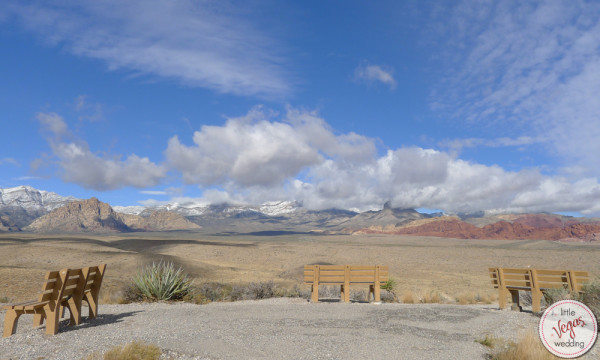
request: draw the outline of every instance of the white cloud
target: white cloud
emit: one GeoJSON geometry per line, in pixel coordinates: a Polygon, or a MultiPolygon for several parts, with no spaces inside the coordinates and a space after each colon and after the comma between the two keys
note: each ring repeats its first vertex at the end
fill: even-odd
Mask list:
{"type": "Polygon", "coordinates": [[[55,113],[38,113],[36,117],[43,127],[51,132],[54,136],[59,137],[66,136],[70,134],[70,132],[66,124],[61,116],[55,113]]]}
{"type": "Polygon", "coordinates": [[[7,158],[0,158],[0,165],[6,164],[10,164],[16,166],[20,166],[19,162],[15,159],[10,157],[5,157],[7,158]]]}
{"type": "Polygon", "coordinates": [[[527,134],[531,138],[544,141],[553,156],[561,161],[563,166],[585,168],[587,176],[600,176],[600,161],[597,156],[600,151],[600,103],[596,97],[600,90],[600,42],[596,41],[600,36],[600,3],[576,0],[479,2],[464,0],[455,7],[439,13],[443,18],[436,18],[436,23],[449,23],[438,34],[447,38],[446,48],[440,50],[446,65],[451,62],[451,67],[444,67],[447,76],[438,86],[432,97],[432,103],[435,108],[453,112],[458,121],[463,121],[513,137],[515,133],[527,134]]]}
{"type": "Polygon", "coordinates": [[[479,146],[488,147],[519,147],[542,143],[548,140],[541,137],[520,136],[516,138],[504,137],[488,139],[480,138],[476,138],[448,139],[438,142],[439,147],[450,149],[452,153],[459,153],[464,148],[481,147],[479,146]]]}
{"type": "Polygon", "coordinates": [[[181,143],[178,137],[171,138],[165,153],[170,166],[181,172],[186,183],[197,183],[203,186],[222,185],[231,182],[243,187],[260,186],[274,186],[294,177],[303,170],[322,162],[326,156],[345,161],[359,160],[374,153],[375,147],[371,140],[353,133],[340,135],[334,135],[325,122],[312,113],[289,109],[284,121],[270,121],[271,115],[267,114],[259,108],[255,108],[244,117],[228,119],[224,126],[204,126],[193,134],[194,146],[187,146],[181,143]]]}
{"type": "Polygon", "coordinates": [[[74,54],[105,61],[111,69],[125,69],[179,80],[188,85],[209,88],[219,92],[253,96],[276,97],[285,96],[291,92],[289,76],[284,69],[285,59],[280,53],[283,46],[271,35],[259,30],[252,22],[251,13],[225,3],[201,2],[186,0],[175,1],[143,0],[130,1],[104,0],[90,2],[68,1],[52,1],[29,4],[14,3],[4,5],[6,12],[18,16],[26,29],[36,34],[51,45],[61,45],[74,54]]]}
{"type": "Polygon", "coordinates": [[[155,164],[145,157],[140,157],[134,154],[121,161],[121,156],[99,156],[91,152],[87,143],[80,139],[65,140],[66,136],[73,138],[64,120],[58,115],[54,113],[40,113],[37,117],[41,124],[54,135],[48,141],[58,165],[61,169],[61,177],[64,181],[76,183],[86,188],[91,188],[97,190],[109,190],[127,186],[142,187],[149,187],[157,184],[167,175],[165,166],[155,164]]]}
{"type": "MultiPolygon", "coordinates": [[[[452,212],[465,212],[483,210],[494,212],[540,212],[574,211],[589,214],[600,214],[600,185],[597,179],[581,177],[576,182],[564,177],[544,175],[535,169],[508,171],[498,166],[488,166],[462,160],[452,153],[417,147],[390,149],[379,155],[374,140],[357,134],[338,134],[314,112],[289,108],[282,116],[257,106],[244,116],[228,119],[223,126],[204,126],[193,134],[193,145],[185,145],[176,137],[170,138],[165,152],[166,164],[155,164],[147,158],[133,154],[126,157],[94,154],[83,140],[75,138],[60,115],[40,113],[37,119],[53,134],[48,139],[54,160],[61,170],[63,180],[98,190],[108,190],[129,186],[148,188],[156,185],[166,177],[167,171],[179,172],[186,183],[198,185],[203,191],[202,199],[185,198],[175,187],[164,190],[141,190],[143,194],[175,196],[168,201],[182,204],[217,203],[260,204],[268,201],[287,200],[301,201],[309,209],[339,208],[364,210],[378,209],[389,200],[393,206],[405,208],[434,208],[452,212]]],[[[517,146],[538,141],[531,137],[503,138],[481,141],[487,146],[517,146]]],[[[164,201],[148,200],[145,204],[160,204],[164,201]]]]}
{"type": "MultiPolygon", "coordinates": [[[[408,208],[440,208],[450,212],[462,212],[485,210],[494,212],[509,211],[579,211],[585,213],[598,213],[600,209],[600,186],[595,179],[571,182],[564,178],[544,175],[534,168],[515,172],[505,170],[498,166],[490,166],[464,161],[447,152],[416,147],[399,148],[378,156],[374,140],[357,134],[335,134],[323,119],[313,112],[291,109],[277,122],[278,116],[256,107],[244,117],[229,119],[224,126],[206,126],[194,133],[192,146],[183,145],[176,136],[170,140],[166,153],[170,167],[181,172],[185,181],[206,188],[202,199],[187,200],[206,203],[225,202],[254,204],[277,200],[298,200],[311,209],[337,208],[366,210],[379,208],[387,201],[392,201],[393,206],[408,208]]],[[[539,141],[529,137],[515,138],[499,138],[485,141],[487,146],[518,146],[539,141]]]]}
{"type": "Polygon", "coordinates": [[[360,64],[355,70],[354,77],[356,81],[363,82],[372,83],[379,82],[389,86],[391,90],[395,89],[397,84],[395,79],[393,75],[393,69],[385,66],[365,64],[360,64]]]}

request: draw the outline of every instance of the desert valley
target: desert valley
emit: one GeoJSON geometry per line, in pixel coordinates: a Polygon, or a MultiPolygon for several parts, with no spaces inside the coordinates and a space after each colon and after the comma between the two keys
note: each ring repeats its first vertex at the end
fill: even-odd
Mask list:
{"type": "Polygon", "coordinates": [[[496,291],[491,287],[487,267],[526,267],[586,270],[594,277],[600,277],[600,248],[598,240],[600,225],[598,219],[569,217],[549,214],[497,215],[493,216],[422,214],[414,210],[385,207],[381,210],[359,213],[339,210],[309,211],[295,204],[280,203],[251,207],[221,205],[202,208],[166,207],[155,209],[116,209],[96,199],[79,200],[24,187],[3,190],[0,211],[3,226],[0,238],[0,296],[14,301],[28,299],[38,291],[38,279],[45,271],[68,266],[75,267],[98,263],[108,263],[104,289],[105,301],[114,301],[123,287],[141,266],[163,259],[181,265],[198,283],[211,282],[228,284],[270,281],[285,287],[302,286],[302,269],[305,264],[381,264],[389,266],[400,293],[411,292],[417,300],[434,292],[448,299],[461,297],[494,299],[496,291]],[[31,280],[23,286],[19,279],[31,280]]]}

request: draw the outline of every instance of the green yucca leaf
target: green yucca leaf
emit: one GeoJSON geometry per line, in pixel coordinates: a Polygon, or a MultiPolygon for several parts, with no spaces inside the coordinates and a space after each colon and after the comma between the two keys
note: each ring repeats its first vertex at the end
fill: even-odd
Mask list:
{"type": "Polygon", "coordinates": [[[193,281],[184,272],[180,266],[177,270],[172,262],[165,263],[161,260],[159,263],[152,263],[141,270],[133,279],[133,283],[144,297],[155,300],[172,300],[181,299],[187,295],[192,291],[193,281]]]}

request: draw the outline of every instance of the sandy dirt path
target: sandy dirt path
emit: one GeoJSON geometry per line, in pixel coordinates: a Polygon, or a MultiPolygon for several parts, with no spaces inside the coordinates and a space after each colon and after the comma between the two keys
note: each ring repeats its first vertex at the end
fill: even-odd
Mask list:
{"type": "Polygon", "coordinates": [[[538,318],[528,313],[497,310],[496,305],[449,305],[431,304],[423,305],[350,303],[325,302],[314,304],[302,299],[279,298],[256,301],[244,301],[232,303],[214,303],[207,305],[179,304],[150,304],[102,305],[99,318],[74,327],[66,327],[66,321],[62,321],[59,335],[45,336],[43,328],[32,329],[29,316],[23,316],[16,335],[0,340],[0,359],[83,359],[93,352],[100,353],[116,345],[139,340],[157,345],[174,359],[454,359],[484,359],[488,349],[475,341],[489,335],[515,340],[523,330],[535,328],[538,318]]]}

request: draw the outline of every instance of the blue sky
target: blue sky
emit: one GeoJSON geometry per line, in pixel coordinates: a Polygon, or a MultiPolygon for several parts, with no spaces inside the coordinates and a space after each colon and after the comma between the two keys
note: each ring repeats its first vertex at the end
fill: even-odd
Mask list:
{"type": "Polygon", "coordinates": [[[2,138],[0,145],[0,188],[24,185],[82,198],[94,196],[113,205],[148,205],[164,203],[256,203],[295,199],[310,208],[378,209],[388,200],[396,207],[443,209],[448,212],[485,210],[493,212],[545,211],[600,215],[600,40],[600,3],[593,1],[347,1],[342,3],[330,1],[54,1],[5,1],[0,6],[0,98],[2,138]]]}

